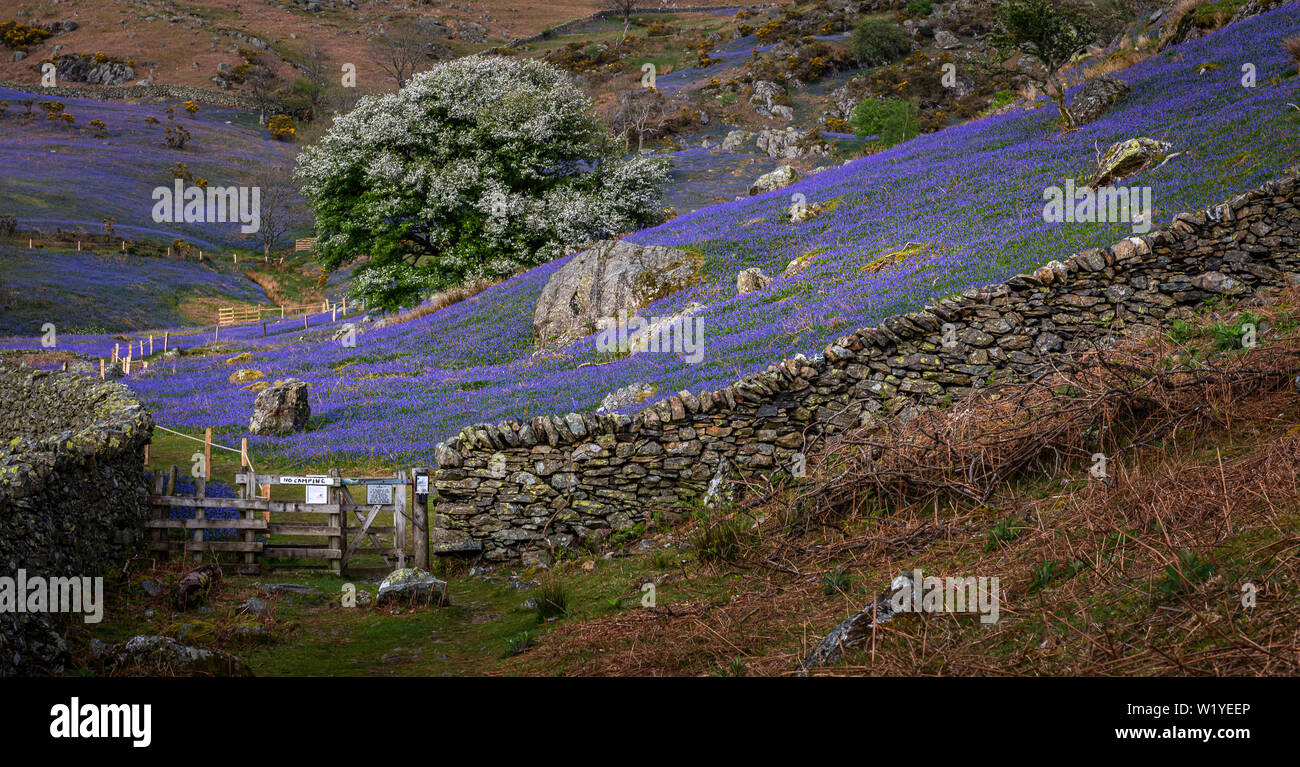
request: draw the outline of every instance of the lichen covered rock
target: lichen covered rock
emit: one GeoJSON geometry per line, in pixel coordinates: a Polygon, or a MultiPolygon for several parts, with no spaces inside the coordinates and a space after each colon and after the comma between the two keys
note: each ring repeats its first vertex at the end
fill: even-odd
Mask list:
{"type": "Polygon", "coordinates": [[[249,425],[249,431],[254,434],[287,434],[305,427],[310,417],[310,407],[307,383],[291,378],[276,382],[258,393],[249,425]]]}

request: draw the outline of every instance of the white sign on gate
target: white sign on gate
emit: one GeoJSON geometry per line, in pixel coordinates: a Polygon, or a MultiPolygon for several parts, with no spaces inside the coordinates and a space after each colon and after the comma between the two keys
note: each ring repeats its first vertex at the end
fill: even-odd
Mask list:
{"type": "Polygon", "coordinates": [[[308,475],[306,476],[281,476],[278,480],[279,484],[288,485],[334,485],[338,481],[327,475],[308,475]]]}
{"type": "Polygon", "coordinates": [[[391,505],[393,502],[393,485],[366,485],[367,505],[391,505]]]}
{"type": "Polygon", "coordinates": [[[320,505],[328,503],[328,486],[322,485],[307,485],[305,489],[306,491],[306,504],[313,505],[320,505]]]}

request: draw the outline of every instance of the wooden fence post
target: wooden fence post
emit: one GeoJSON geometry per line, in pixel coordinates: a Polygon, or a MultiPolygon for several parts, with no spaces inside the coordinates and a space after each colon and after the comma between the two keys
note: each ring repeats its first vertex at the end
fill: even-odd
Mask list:
{"type": "Polygon", "coordinates": [[[399,470],[394,473],[394,478],[401,484],[396,484],[393,489],[394,517],[394,547],[397,552],[399,569],[406,567],[407,522],[407,486],[402,472],[399,470]]]}
{"type": "Polygon", "coordinates": [[[424,467],[415,467],[410,469],[413,492],[412,512],[414,532],[414,548],[413,553],[414,567],[426,570],[430,570],[428,519],[428,494],[420,492],[421,476],[427,484],[428,478],[428,470],[424,467]]]}
{"type": "MultiPolygon", "coordinates": [[[[168,475],[160,471],[154,478],[154,494],[159,496],[168,495],[168,475]]],[[[169,534],[166,529],[154,529],[149,532],[149,539],[156,544],[161,544],[168,540],[169,534]]],[[[164,506],[160,506],[150,509],[150,518],[164,519],[169,515],[170,507],[164,506]]],[[[165,546],[154,546],[154,550],[163,549],[163,559],[169,558],[170,553],[165,546]]],[[[172,472],[176,472],[176,466],[172,465],[172,472]]]]}
{"type": "MultiPolygon", "coordinates": [[[[205,530],[197,527],[193,530],[192,542],[199,545],[194,553],[194,561],[198,563],[202,563],[203,553],[201,546],[205,530]]],[[[201,500],[206,498],[206,481],[204,477],[197,477],[195,480],[196,487],[195,498],[201,500]]],[[[201,521],[205,519],[205,509],[200,505],[195,507],[194,520],[201,521]]]]}
{"type": "Polygon", "coordinates": [[[164,331],[164,347],[163,351],[166,352],[168,349],[169,335],[169,331],[164,331]]]}
{"type": "MultiPolygon", "coordinates": [[[[331,485],[327,496],[329,503],[337,505],[337,511],[329,515],[330,526],[339,528],[340,535],[329,537],[329,547],[339,552],[339,558],[330,560],[330,571],[337,575],[342,575],[343,532],[346,516],[343,512],[342,505],[342,483],[331,485]]],[[[341,477],[337,468],[332,468],[328,475],[337,481],[341,477]]]]}
{"type": "MultiPolygon", "coordinates": [[[[239,478],[239,498],[250,499],[256,497],[256,476],[250,465],[246,467],[241,466],[241,474],[239,478]]],[[[258,555],[251,551],[244,553],[243,560],[247,570],[253,569],[253,565],[258,564],[258,555]]],[[[250,544],[256,542],[253,529],[246,528],[243,532],[242,539],[245,543],[250,544]]],[[[255,518],[254,511],[250,509],[244,509],[241,515],[242,519],[251,520],[255,518]]],[[[269,520],[269,511],[263,514],[269,520]]],[[[246,454],[246,438],[244,444],[244,450],[246,454]]]]}
{"type": "Polygon", "coordinates": [[[205,429],[204,446],[205,480],[210,481],[212,476],[211,456],[212,452],[212,429],[209,427],[205,429]]]}
{"type": "Polygon", "coordinates": [[[100,358],[100,375],[101,379],[105,379],[105,360],[102,358],[100,358]]]}

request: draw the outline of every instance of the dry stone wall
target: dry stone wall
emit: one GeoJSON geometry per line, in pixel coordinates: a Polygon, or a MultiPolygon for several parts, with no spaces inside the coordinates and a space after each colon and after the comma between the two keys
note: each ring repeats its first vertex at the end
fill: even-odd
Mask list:
{"type": "MultiPolygon", "coordinates": [[[[16,578],[20,569],[30,577],[95,577],[120,566],[142,541],[146,508],[143,452],[152,435],[153,420],[124,385],[74,374],[0,366],[0,576],[16,578]]],[[[67,615],[4,612],[0,612],[0,675],[55,673],[62,670],[66,652],[60,630],[67,615]]]]}
{"type": "Polygon", "coordinates": [[[104,101],[123,99],[143,99],[181,102],[189,100],[241,109],[256,109],[256,102],[250,97],[242,94],[188,86],[162,84],[97,86],[74,85],[46,86],[22,82],[0,81],[0,86],[32,94],[36,97],[86,98],[104,101]]]}
{"type": "Polygon", "coordinates": [[[1264,287],[1300,282],[1300,208],[1295,200],[1299,165],[1277,180],[1201,212],[1179,214],[1166,230],[1129,238],[1103,249],[1087,250],[996,285],[966,290],[923,310],[889,318],[838,340],[814,358],[797,357],[748,376],[718,392],[678,393],[634,415],[569,414],[470,427],[437,448],[433,481],[438,494],[433,534],[435,552],[481,552],[487,560],[544,559],[548,551],[633,525],[654,511],[698,499],[722,465],[765,476],[788,471],[815,441],[875,417],[897,415],[939,405],[969,393],[973,387],[1036,375],[1051,355],[1068,354],[1124,334],[1153,330],[1193,313],[1198,304],[1217,296],[1244,296],[1264,287]]]}

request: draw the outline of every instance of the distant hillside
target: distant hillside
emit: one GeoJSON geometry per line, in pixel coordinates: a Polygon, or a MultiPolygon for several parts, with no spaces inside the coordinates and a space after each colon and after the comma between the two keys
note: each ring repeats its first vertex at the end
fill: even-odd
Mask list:
{"type": "Polygon", "coordinates": [[[73,98],[56,99],[76,122],[47,120],[40,102],[50,100],[33,94],[0,88],[0,98],[10,104],[0,120],[0,163],[6,170],[0,177],[0,215],[17,215],[20,228],[103,231],[103,219],[110,216],[119,235],[161,241],[182,238],[203,249],[256,247],[256,238],[240,233],[237,224],[174,224],[153,222],[154,187],[173,185],[175,163],[185,163],[190,173],[216,186],[249,185],[260,168],[277,165],[289,168],[298,148],[274,139],[246,112],[203,104],[192,118],[180,103],[135,103],[73,98]],[[192,135],[184,148],[170,148],[163,142],[167,126],[175,124],[192,135]],[[33,100],[32,117],[25,117],[23,100],[33,100]],[[105,125],[98,131],[90,124],[97,119],[105,125]],[[171,120],[165,112],[170,106],[175,111],[171,120]]]}
{"type": "Polygon", "coordinates": [[[101,247],[101,255],[89,251],[65,252],[0,245],[0,335],[40,335],[43,323],[53,322],[61,333],[93,333],[183,326],[197,321],[212,323],[214,312],[212,305],[236,302],[265,303],[265,296],[257,285],[231,270],[215,269],[212,263],[122,255],[101,247]]]}

